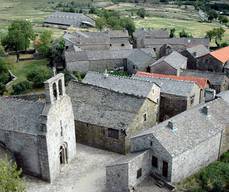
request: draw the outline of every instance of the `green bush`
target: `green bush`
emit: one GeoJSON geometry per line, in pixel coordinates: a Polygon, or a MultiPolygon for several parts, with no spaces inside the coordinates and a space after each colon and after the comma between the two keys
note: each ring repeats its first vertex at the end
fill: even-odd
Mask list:
{"type": "Polygon", "coordinates": [[[0,95],[4,95],[3,94],[6,88],[5,86],[7,82],[8,82],[10,78],[7,66],[3,59],[0,58],[0,95]]]}
{"type": "Polygon", "coordinates": [[[13,94],[16,95],[22,94],[27,92],[32,89],[32,83],[27,80],[23,81],[22,81],[12,86],[13,90],[13,94]]]}
{"type": "Polygon", "coordinates": [[[0,191],[3,192],[25,192],[25,186],[23,180],[20,178],[21,174],[21,170],[18,170],[17,166],[15,163],[11,164],[7,159],[3,160],[0,160],[0,191]]]}
{"type": "Polygon", "coordinates": [[[33,87],[36,88],[42,88],[44,84],[44,80],[45,81],[51,77],[52,75],[51,71],[49,69],[45,68],[37,68],[39,69],[35,69],[28,73],[27,78],[27,79],[33,83],[33,87]]]}
{"type": "Polygon", "coordinates": [[[139,10],[138,8],[137,15],[140,16],[141,18],[145,18],[146,13],[144,8],[140,8],[139,10]]]}

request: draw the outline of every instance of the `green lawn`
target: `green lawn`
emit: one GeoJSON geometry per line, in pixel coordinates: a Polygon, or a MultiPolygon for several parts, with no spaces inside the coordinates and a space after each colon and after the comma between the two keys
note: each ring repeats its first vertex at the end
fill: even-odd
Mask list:
{"type": "MultiPolygon", "coordinates": [[[[47,68],[48,62],[48,60],[47,59],[35,60],[25,61],[21,61],[18,63],[16,63],[16,57],[14,56],[8,56],[7,58],[6,56],[6,61],[9,67],[9,68],[12,72],[17,78],[17,79],[11,86],[21,81],[26,80],[26,77],[29,72],[37,68],[47,68]]],[[[8,94],[11,92],[12,88],[13,87],[9,87],[7,95],[8,94]]],[[[32,91],[34,91],[33,89],[32,91]]]]}

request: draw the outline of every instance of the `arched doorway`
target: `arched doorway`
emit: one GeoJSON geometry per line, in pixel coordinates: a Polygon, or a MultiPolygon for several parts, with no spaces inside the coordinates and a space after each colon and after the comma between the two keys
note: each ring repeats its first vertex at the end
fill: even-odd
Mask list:
{"type": "Polygon", "coordinates": [[[67,164],[68,162],[68,148],[67,143],[64,143],[64,144],[60,146],[59,152],[60,164],[67,164]]]}

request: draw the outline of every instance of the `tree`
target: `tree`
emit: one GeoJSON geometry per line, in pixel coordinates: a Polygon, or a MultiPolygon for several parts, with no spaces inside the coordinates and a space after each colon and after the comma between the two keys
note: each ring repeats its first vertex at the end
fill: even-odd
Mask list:
{"type": "Polygon", "coordinates": [[[191,34],[187,32],[183,29],[179,34],[180,37],[187,37],[185,38],[189,37],[193,37],[192,36],[191,34]]]}
{"type": "Polygon", "coordinates": [[[27,80],[23,80],[25,81],[22,81],[12,86],[13,90],[13,94],[16,95],[22,94],[27,92],[32,89],[32,83],[27,80]]]}
{"type": "Polygon", "coordinates": [[[28,73],[27,78],[27,79],[33,83],[33,87],[36,88],[42,88],[44,84],[44,80],[45,81],[51,77],[52,75],[51,71],[49,69],[45,68],[36,68],[34,69],[30,72],[28,73]]]}
{"type": "Polygon", "coordinates": [[[221,14],[218,18],[220,22],[220,23],[225,24],[227,24],[229,21],[227,17],[222,15],[221,14]]]}
{"type": "Polygon", "coordinates": [[[18,170],[16,163],[11,163],[6,159],[4,160],[0,160],[0,191],[5,192],[25,192],[25,186],[23,181],[20,177],[22,172],[20,168],[20,170],[18,170]]]}
{"type": "MultiPolygon", "coordinates": [[[[3,46],[10,50],[13,50],[17,52],[21,50],[25,50],[29,47],[30,43],[30,42],[34,37],[34,33],[32,28],[32,24],[28,21],[20,20],[16,20],[18,21],[14,21],[8,28],[8,33],[4,39],[3,37],[2,44],[3,46]]],[[[17,53],[17,63],[19,60],[19,53],[17,53]]]]}
{"type": "Polygon", "coordinates": [[[208,11],[207,15],[208,13],[208,20],[211,21],[214,19],[217,19],[218,15],[216,11],[212,10],[208,11]]]}
{"type": "Polygon", "coordinates": [[[39,53],[45,57],[48,57],[49,56],[52,42],[52,32],[47,30],[43,31],[40,35],[38,39],[37,37],[34,42],[34,46],[36,50],[37,48],[38,53],[39,53]]]}
{"type": "Polygon", "coordinates": [[[126,29],[128,31],[129,35],[131,35],[132,37],[134,30],[135,32],[136,27],[135,29],[135,25],[132,19],[125,17],[121,18],[120,19],[120,20],[122,28],[126,29]]]}
{"type": "Polygon", "coordinates": [[[51,48],[50,61],[50,65],[53,67],[59,66],[63,66],[64,68],[65,64],[64,50],[65,48],[65,42],[63,38],[58,38],[60,39],[56,39],[52,44],[51,48]]]}
{"type": "Polygon", "coordinates": [[[0,95],[4,95],[3,94],[6,88],[5,86],[6,84],[10,79],[10,78],[7,66],[5,62],[4,63],[3,59],[0,58],[0,95]]]}
{"type": "Polygon", "coordinates": [[[102,17],[98,18],[97,18],[95,22],[96,24],[96,28],[100,30],[101,31],[106,25],[106,20],[102,17]]]}
{"type": "Polygon", "coordinates": [[[174,38],[175,37],[175,33],[176,29],[174,28],[173,27],[170,31],[170,38],[174,38]]]}
{"type": "Polygon", "coordinates": [[[211,42],[212,40],[213,39],[214,39],[217,46],[220,47],[220,43],[222,40],[223,34],[224,36],[225,30],[221,27],[219,28],[214,28],[213,30],[207,31],[206,36],[207,37],[208,37],[211,42]]]}
{"type": "Polygon", "coordinates": [[[139,10],[138,8],[137,15],[140,16],[141,18],[145,18],[146,13],[144,8],[140,8],[139,10]]]}

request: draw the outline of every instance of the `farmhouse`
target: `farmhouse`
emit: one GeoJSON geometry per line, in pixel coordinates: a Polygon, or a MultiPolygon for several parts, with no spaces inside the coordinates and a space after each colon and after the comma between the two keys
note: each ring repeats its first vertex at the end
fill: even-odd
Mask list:
{"type": "Polygon", "coordinates": [[[113,76],[105,74],[101,74],[94,72],[88,72],[82,83],[74,81],[69,84],[68,89],[68,93],[71,97],[73,103],[73,107],[75,120],[76,138],[77,142],[99,148],[125,154],[129,151],[129,139],[138,131],[144,128],[150,127],[156,124],[158,117],[158,115],[160,89],[156,84],[152,84],[148,82],[113,76]]]}
{"type": "Polygon", "coordinates": [[[204,100],[203,95],[202,91],[201,93],[201,89],[197,84],[192,81],[183,81],[170,78],[159,77],[161,78],[155,77],[149,73],[138,72],[131,78],[135,79],[142,80],[150,82],[155,83],[160,86],[161,89],[159,117],[160,122],[165,120],[186,110],[198,104],[204,100]]]}
{"type": "Polygon", "coordinates": [[[64,78],[64,74],[59,74],[45,82],[46,94],[45,100],[25,100],[25,96],[23,99],[8,97],[0,97],[0,143],[13,154],[19,167],[22,167],[23,172],[40,178],[47,181],[52,182],[58,175],[62,167],[73,159],[76,154],[75,132],[74,125],[74,117],[70,98],[65,94],[64,78]]]}
{"type": "Polygon", "coordinates": [[[210,84],[210,88],[216,90],[216,93],[218,93],[222,91],[228,90],[229,86],[229,78],[223,73],[211,72],[207,71],[189,70],[184,70],[186,71],[182,71],[181,74],[183,76],[194,76],[199,77],[206,78],[208,79],[210,84]]]}
{"type": "Polygon", "coordinates": [[[228,125],[229,105],[220,98],[209,103],[200,105],[184,112],[149,129],[143,130],[137,135],[131,138],[131,149],[132,155],[119,160],[106,167],[107,183],[107,190],[114,192],[127,192],[131,187],[136,187],[142,180],[150,175],[154,175],[161,178],[165,182],[176,183],[193,174],[203,167],[218,159],[222,153],[229,149],[228,142],[225,131],[229,129],[228,125]]]}
{"type": "Polygon", "coordinates": [[[187,58],[182,55],[179,53],[175,51],[172,52],[172,53],[167,56],[165,56],[156,61],[157,62],[152,63],[149,67],[151,73],[169,74],[170,75],[179,75],[181,71],[186,69],[187,65],[187,58]]]}
{"type": "Polygon", "coordinates": [[[213,51],[201,58],[201,63],[200,61],[197,65],[197,69],[200,70],[204,70],[214,72],[225,72],[227,75],[229,71],[228,69],[229,53],[229,46],[226,47],[222,48],[215,51],[213,51]]]}
{"type": "Polygon", "coordinates": [[[130,44],[129,39],[128,31],[126,30],[110,30],[112,31],[107,30],[109,31],[99,32],[81,32],[65,33],[64,37],[66,49],[67,48],[74,45],[82,49],[83,50],[107,50],[112,49],[110,50],[123,49],[132,49],[132,45],[130,44]]]}
{"type": "Polygon", "coordinates": [[[209,49],[205,47],[206,46],[199,44],[201,45],[198,45],[188,48],[181,53],[183,55],[188,58],[187,64],[187,68],[190,69],[196,69],[198,64],[199,66],[202,61],[202,57],[210,53],[209,49]]]}
{"type": "Polygon", "coordinates": [[[148,64],[148,55],[153,58],[154,57],[155,59],[156,55],[152,49],[134,49],[112,50],[80,50],[70,49],[65,51],[65,55],[66,67],[69,71],[78,71],[84,73],[91,71],[104,72],[106,69],[109,70],[127,71],[127,58],[132,54],[139,54],[144,55],[143,62],[144,63],[134,63],[134,65],[140,69],[146,69],[146,64],[148,64]]]}
{"type": "Polygon", "coordinates": [[[51,15],[47,17],[44,21],[43,26],[48,27],[56,27],[66,29],[71,26],[76,27],[95,27],[95,21],[89,17],[83,14],[79,13],[60,12],[58,12],[58,11],[56,12],[55,12],[51,15]]]}

